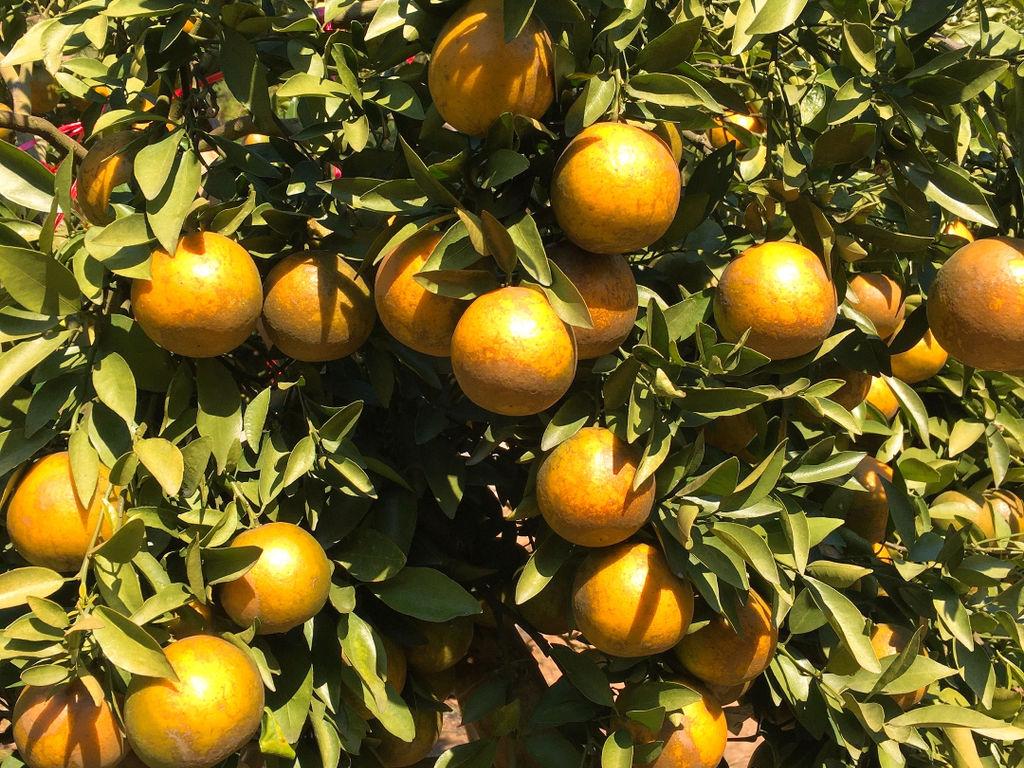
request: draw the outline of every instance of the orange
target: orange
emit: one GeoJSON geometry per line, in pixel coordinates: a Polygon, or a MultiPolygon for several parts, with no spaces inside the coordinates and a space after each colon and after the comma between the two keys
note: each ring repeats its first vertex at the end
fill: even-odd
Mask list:
{"type": "Polygon", "coordinates": [[[928,330],[920,340],[910,349],[904,352],[892,355],[890,362],[893,376],[909,384],[914,384],[927,380],[942,370],[948,358],[948,354],[933,335],[932,331],[928,330]]]}
{"type": "Polygon", "coordinates": [[[737,456],[750,453],[745,450],[758,433],[758,427],[752,411],[747,411],[742,413],[730,416],[718,417],[705,426],[703,430],[706,443],[726,453],[737,456]]]}
{"type": "MultiPolygon", "coordinates": [[[[386,655],[385,674],[385,682],[397,693],[401,693],[405,685],[408,671],[406,654],[402,648],[388,637],[381,634],[380,638],[386,655]]],[[[369,720],[374,717],[362,699],[348,688],[343,686],[341,690],[346,702],[365,720],[369,720]]],[[[342,659],[345,664],[351,667],[351,662],[342,655],[342,659]]],[[[372,695],[367,690],[364,695],[372,695]]]]}
{"type": "MultiPolygon", "coordinates": [[[[8,128],[0,128],[0,141],[12,142],[15,136],[15,130],[8,128]]],[[[4,116],[7,117],[12,111],[9,105],[0,103],[0,113],[5,113],[4,116]]]]}
{"type": "Polygon", "coordinates": [[[271,340],[283,353],[297,360],[308,362],[320,362],[338,359],[350,355],[365,343],[375,325],[376,315],[366,282],[338,255],[320,252],[299,252],[286,257],[276,264],[267,276],[262,317],[264,329],[271,340]]]}
{"type": "Polygon", "coordinates": [[[261,144],[265,144],[270,142],[270,138],[267,134],[251,133],[244,136],[241,143],[246,146],[251,146],[261,144]]]}
{"type": "Polygon", "coordinates": [[[519,606],[519,610],[523,618],[536,630],[547,635],[564,635],[574,628],[572,609],[572,600],[574,572],[568,565],[564,565],[556,573],[542,591],[519,606]]]}
{"type": "Polygon", "coordinates": [[[215,624],[215,617],[209,604],[203,603],[196,599],[192,599],[176,611],[175,617],[168,623],[167,628],[173,637],[177,639],[211,632],[215,624]]]}
{"type": "Polygon", "coordinates": [[[746,142],[728,129],[730,125],[738,126],[753,134],[762,134],[765,129],[764,120],[758,114],[742,114],[728,111],[723,118],[715,118],[716,126],[708,130],[707,137],[712,146],[718,149],[725,147],[729,142],[735,141],[738,149],[746,149],[746,142]]]}
{"type": "Polygon", "coordinates": [[[416,625],[426,642],[422,644],[407,646],[405,650],[409,667],[419,672],[428,673],[442,672],[452,667],[466,655],[474,637],[474,621],[468,617],[459,617],[449,621],[438,623],[417,621],[416,625]]]}
{"type": "Polygon", "coordinates": [[[35,62],[31,67],[23,70],[23,76],[27,81],[31,110],[34,115],[39,115],[50,112],[57,108],[60,104],[61,90],[54,76],[39,62],[35,62]]]}
{"type": "Polygon", "coordinates": [[[415,280],[415,275],[420,271],[441,238],[440,232],[421,231],[404,241],[383,258],[379,266],[374,283],[374,300],[382,323],[391,335],[401,343],[420,353],[440,357],[448,357],[451,353],[451,341],[457,324],[467,306],[467,302],[433,293],[415,280]]]}
{"type": "MultiPolygon", "coordinates": [[[[10,500],[6,516],[7,531],[14,548],[32,565],[47,567],[60,572],[76,571],[82,564],[99,523],[98,542],[112,535],[113,527],[110,514],[104,510],[104,492],[108,486],[108,470],[101,465],[93,498],[86,504],[78,496],[73,483],[70,459],[68,452],[58,452],[41,458],[24,474],[10,500]]],[[[113,499],[116,489],[110,489],[108,498],[113,499]]]]}
{"type": "Polygon", "coordinates": [[[226,640],[211,635],[198,635],[173,642],[163,650],[178,680],[134,676],[128,689],[123,712],[126,735],[133,751],[149,768],[210,768],[244,746],[259,728],[264,704],[264,687],[257,667],[247,654],[226,640]]]}
{"type": "Polygon", "coordinates": [[[947,490],[937,496],[932,502],[933,506],[946,505],[948,508],[941,517],[934,517],[942,529],[951,524],[957,531],[961,529],[967,524],[973,524],[985,538],[994,538],[996,534],[991,508],[987,508],[983,497],[954,490],[947,490]]]}
{"type": "Polygon", "coordinates": [[[263,295],[259,272],[252,258],[245,249],[224,236],[209,232],[200,232],[183,236],[172,256],[162,249],[154,251],[151,261],[151,279],[133,279],[131,294],[132,310],[141,327],[152,340],[169,351],[190,357],[205,358],[225,354],[242,344],[254,330],[262,307],[263,295]]]}
{"type": "MultiPolygon", "coordinates": [[[[655,733],[637,721],[624,718],[619,720],[631,735],[635,745],[646,745],[663,741],[663,746],[652,754],[657,755],[651,760],[642,762],[639,754],[633,764],[661,768],[717,768],[725,753],[728,736],[727,722],[721,706],[707,690],[685,680],[681,682],[701,694],[700,699],[683,707],[680,712],[667,713],[659,732],[655,733]]],[[[617,704],[618,709],[628,711],[632,690],[627,686],[620,695],[617,704]]]]}
{"type": "Polygon", "coordinates": [[[436,108],[446,122],[457,130],[472,136],[483,136],[502,114],[509,112],[540,119],[554,100],[554,61],[551,38],[535,14],[512,42],[505,43],[502,0],[470,0],[450,18],[441,31],[432,51],[428,75],[428,87],[436,108]]]}
{"type": "Polygon", "coordinates": [[[536,482],[537,503],[543,516],[552,529],[563,538],[575,544],[591,547],[601,547],[622,542],[646,524],[655,499],[654,477],[648,477],[635,491],[633,485],[640,459],[638,453],[609,430],[601,427],[588,427],[581,430],[557,446],[541,463],[536,482]]]}
{"type": "Polygon", "coordinates": [[[899,410],[899,402],[888,382],[882,376],[876,376],[871,379],[870,387],[865,401],[880,411],[887,420],[891,420],[899,410]]]}
{"type": "Polygon", "coordinates": [[[559,400],[569,388],[575,376],[577,358],[576,345],[572,329],[559,318],[542,292],[526,287],[506,287],[484,294],[470,304],[456,326],[451,345],[452,365],[456,380],[468,398],[482,408],[503,415],[525,416],[541,412],[559,400]]]}
{"type": "Polygon", "coordinates": [[[893,471],[890,466],[870,456],[866,456],[854,469],[853,476],[864,489],[853,491],[846,518],[846,527],[874,545],[885,541],[889,518],[889,504],[886,490],[880,478],[884,477],[890,483],[893,478],[893,471]]]}
{"type": "Polygon", "coordinates": [[[972,243],[975,239],[969,227],[962,221],[958,219],[954,219],[945,225],[942,230],[942,234],[955,236],[972,243]]]}
{"type": "Polygon", "coordinates": [[[106,699],[96,704],[85,685],[77,680],[73,682],[41,687],[27,686],[19,695],[13,711],[13,737],[20,757],[29,768],[112,768],[120,763],[125,754],[125,745],[116,719],[106,699]]]}
{"type": "Polygon", "coordinates": [[[681,183],[679,170],[667,145],[652,133],[625,123],[604,122],[591,125],[575,137],[564,150],[555,168],[550,190],[551,204],[558,224],[569,239],[584,250],[606,254],[621,254],[646,248],[665,234],[674,219],[680,199],[681,183]]]}
{"type": "Polygon", "coordinates": [[[106,135],[94,142],[79,167],[77,177],[77,202],[85,218],[91,223],[99,225],[109,224],[115,219],[109,203],[112,190],[132,179],[133,157],[127,146],[140,136],[134,131],[122,131],[106,135]]]}
{"type": "Polygon", "coordinates": [[[615,546],[591,552],[582,563],[576,575],[573,593],[573,609],[578,626],[589,642],[607,654],[624,657],[638,657],[654,655],[670,649],[684,637],[692,618],[694,605],[692,586],[673,574],[662,552],[649,544],[637,542],[625,542],[615,546]]]}
{"type": "Polygon", "coordinates": [[[1024,372],[1024,240],[1007,238],[986,238],[964,246],[942,265],[931,288],[927,308],[929,324],[939,344],[962,363],[976,368],[1014,373],[1024,372]]]}
{"type": "Polygon", "coordinates": [[[593,328],[575,328],[579,359],[591,359],[612,353],[620,347],[632,331],[638,310],[638,292],[634,276],[627,260],[619,254],[594,254],[583,251],[567,243],[552,250],[549,255],[578,290],[591,315],[593,328]]]}
{"type": "MultiPolygon", "coordinates": [[[[878,623],[872,628],[871,637],[871,644],[876,657],[881,660],[897,655],[905,649],[913,634],[911,630],[901,626],[884,623],[878,623]]],[[[922,701],[926,692],[925,687],[908,693],[890,695],[892,699],[902,710],[910,709],[922,701]]]]}
{"type": "Polygon", "coordinates": [[[374,751],[383,768],[406,768],[415,764],[427,757],[440,736],[442,714],[438,711],[421,706],[413,707],[413,715],[415,727],[415,734],[412,742],[405,742],[381,728],[376,735],[380,740],[374,751]]]}
{"type": "MultiPolygon", "coordinates": [[[[851,370],[833,365],[823,367],[821,378],[840,379],[845,382],[840,388],[828,396],[828,399],[842,406],[848,410],[852,410],[862,403],[868,397],[872,377],[864,372],[851,370]]],[[[807,402],[799,402],[794,410],[795,415],[801,420],[812,423],[820,423],[823,419],[807,402]]]]}
{"type": "Polygon", "coordinates": [[[891,337],[902,323],[905,313],[901,287],[888,276],[878,273],[862,273],[857,275],[850,281],[848,289],[848,301],[853,308],[872,322],[879,337],[885,339],[891,337]]]}
{"type": "Polygon", "coordinates": [[[752,589],[738,614],[739,626],[734,628],[725,617],[715,614],[709,623],[684,637],[673,651],[686,671],[708,685],[723,688],[737,686],[754,679],[766,669],[774,655],[778,637],[778,630],[773,619],[771,607],[752,589]]]}
{"type": "Polygon", "coordinates": [[[224,611],[237,624],[245,628],[257,621],[257,634],[264,635],[282,633],[302,624],[317,614],[327,601],[333,568],[323,549],[313,536],[295,524],[274,521],[240,533],[231,543],[232,547],[260,547],[262,552],[253,567],[237,579],[220,585],[219,598],[224,611]]]}
{"type": "Polygon", "coordinates": [[[814,350],[825,340],[835,323],[837,308],[835,292],[818,257],[810,250],[792,242],[769,242],[748,249],[728,263],[721,277],[713,301],[714,316],[724,339],[734,343],[750,328],[747,346],[775,360],[798,357],[814,350]]]}
{"type": "Polygon", "coordinates": [[[985,503],[985,514],[993,520],[992,528],[994,537],[995,533],[994,521],[997,516],[1002,518],[1007,524],[1012,534],[1019,534],[1024,532],[1024,501],[1014,493],[1003,490],[995,490],[986,494],[985,503]]]}

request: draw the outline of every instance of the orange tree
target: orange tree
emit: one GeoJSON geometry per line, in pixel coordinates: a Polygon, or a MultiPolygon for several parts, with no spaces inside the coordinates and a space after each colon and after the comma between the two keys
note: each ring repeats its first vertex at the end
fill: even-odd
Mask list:
{"type": "Polygon", "coordinates": [[[5,767],[412,766],[433,751],[443,711],[456,706],[471,740],[441,753],[437,766],[714,767],[727,745],[722,707],[738,700],[759,724],[756,766],[1018,766],[1023,762],[1021,578],[1024,328],[1021,149],[1024,145],[1024,39],[1013,7],[956,0],[742,0],[710,3],[613,0],[374,1],[13,0],[0,13],[6,103],[0,124],[0,501],[6,530],[0,577],[0,670],[12,721],[5,767]],[[564,673],[546,685],[530,646],[564,673]]]}

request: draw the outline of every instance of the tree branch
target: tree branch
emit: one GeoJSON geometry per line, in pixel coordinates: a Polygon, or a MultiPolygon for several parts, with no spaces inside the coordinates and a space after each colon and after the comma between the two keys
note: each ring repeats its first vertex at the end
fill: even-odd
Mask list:
{"type": "Polygon", "coordinates": [[[0,110],[0,128],[8,128],[27,133],[44,138],[53,146],[66,154],[70,153],[80,160],[84,158],[87,152],[84,146],[69,136],[65,135],[55,126],[47,120],[36,116],[17,113],[12,111],[0,110]]]}

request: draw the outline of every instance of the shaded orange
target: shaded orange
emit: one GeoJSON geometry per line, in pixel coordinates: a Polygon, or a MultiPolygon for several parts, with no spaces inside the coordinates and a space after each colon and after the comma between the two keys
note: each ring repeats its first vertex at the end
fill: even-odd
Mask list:
{"type": "MultiPolygon", "coordinates": [[[[664,743],[652,761],[635,760],[634,765],[650,766],[650,768],[717,768],[725,753],[728,737],[727,721],[720,705],[713,695],[704,688],[689,681],[679,681],[701,694],[700,699],[683,707],[681,712],[667,714],[658,733],[627,717],[620,720],[637,745],[647,745],[659,741],[664,743]]],[[[620,709],[629,705],[621,703],[631,695],[628,686],[619,697],[620,709]]]]}
{"type": "Polygon", "coordinates": [[[866,401],[880,411],[887,420],[891,420],[899,410],[899,402],[887,381],[881,376],[872,377],[866,401]]]}
{"type": "Polygon", "coordinates": [[[853,491],[846,517],[846,527],[874,545],[885,541],[889,518],[889,504],[886,490],[880,478],[884,477],[890,483],[894,477],[892,467],[870,456],[865,456],[853,471],[853,476],[864,489],[853,491]]]}
{"type": "Polygon", "coordinates": [[[896,282],[884,274],[876,273],[860,273],[850,281],[848,289],[853,300],[849,302],[853,308],[866,317],[872,322],[880,338],[887,339],[892,336],[903,321],[905,313],[902,289],[896,282]]]}
{"type": "Polygon", "coordinates": [[[1004,490],[995,490],[985,494],[985,514],[993,519],[992,530],[995,535],[995,528],[994,521],[997,516],[1003,519],[1009,527],[1011,534],[1019,534],[1024,533],[1024,501],[1014,493],[1004,490]]]}
{"type": "Polygon", "coordinates": [[[383,768],[406,768],[419,762],[428,756],[440,735],[442,720],[441,712],[421,706],[414,706],[412,710],[416,734],[411,742],[405,742],[381,727],[376,734],[380,742],[373,750],[383,768]]]}
{"type": "Polygon", "coordinates": [[[753,134],[764,134],[765,127],[764,122],[760,115],[754,114],[743,114],[729,111],[721,118],[715,118],[715,126],[707,131],[707,136],[710,143],[717,149],[724,147],[731,141],[736,141],[737,149],[741,150],[746,148],[746,142],[729,130],[729,126],[738,126],[753,134]]]}
{"type": "Polygon", "coordinates": [[[439,673],[451,668],[466,655],[474,637],[474,621],[468,617],[459,617],[449,621],[437,623],[422,621],[415,621],[419,633],[423,635],[425,642],[417,645],[408,645],[405,649],[408,666],[417,671],[425,673],[439,673]]]}
{"type": "Polygon", "coordinates": [[[904,352],[892,355],[890,362],[893,376],[909,384],[919,383],[932,377],[943,369],[949,356],[933,335],[929,329],[920,340],[910,349],[904,352]]]}
{"type": "Polygon", "coordinates": [[[114,220],[114,213],[109,204],[112,191],[132,178],[133,160],[131,153],[126,151],[129,144],[140,136],[134,131],[122,131],[105,135],[93,143],[78,169],[76,189],[78,206],[88,221],[98,225],[108,224],[114,220]]]}
{"type": "MultiPolygon", "coordinates": [[[[904,627],[885,623],[874,624],[870,637],[872,648],[877,659],[882,660],[898,654],[904,650],[913,635],[912,631],[904,627]]],[[[901,694],[891,694],[891,698],[902,710],[910,709],[922,701],[926,692],[925,687],[914,691],[901,694]]]]}
{"type": "Polygon", "coordinates": [[[572,604],[574,573],[570,566],[566,565],[559,569],[542,591],[519,606],[519,610],[526,621],[535,629],[543,634],[552,635],[562,635],[571,631],[574,627],[572,604]]]}

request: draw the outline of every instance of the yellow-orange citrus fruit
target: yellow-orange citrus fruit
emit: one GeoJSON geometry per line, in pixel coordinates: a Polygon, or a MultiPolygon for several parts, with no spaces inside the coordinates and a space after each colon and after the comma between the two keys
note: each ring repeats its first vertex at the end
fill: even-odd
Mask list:
{"type": "Polygon", "coordinates": [[[652,132],[667,145],[675,163],[678,165],[682,160],[684,152],[684,140],[679,124],[668,121],[661,121],[657,123],[652,132]]]}
{"type": "Polygon", "coordinates": [[[77,202],[83,214],[89,222],[99,225],[109,224],[115,219],[109,204],[111,193],[117,187],[129,181],[132,175],[133,163],[131,152],[127,146],[140,136],[134,131],[122,131],[103,136],[92,145],[79,167],[77,178],[77,202]]]}
{"type": "Polygon", "coordinates": [[[985,514],[993,520],[992,529],[995,534],[995,526],[994,522],[997,517],[1002,519],[1008,526],[1012,534],[1019,534],[1024,532],[1024,501],[1014,493],[1004,490],[996,490],[985,494],[985,514]]]}
{"type": "Polygon", "coordinates": [[[30,101],[33,114],[38,115],[53,111],[60,104],[61,90],[55,78],[40,62],[36,62],[25,75],[27,81],[30,101]]]}
{"type": "MultiPolygon", "coordinates": [[[[10,500],[6,516],[7,532],[14,547],[29,563],[62,572],[77,571],[85,557],[94,532],[99,524],[98,541],[102,541],[112,534],[112,518],[104,508],[104,493],[108,488],[108,471],[101,464],[93,498],[86,503],[78,497],[73,481],[70,458],[68,452],[58,452],[39,459],[22,477],[10,500]]],[[[110,489],[110,498],[117,491],[110,489]]]]}
{"type": "Polygon", "coordinates": [[[883,377],[877,376],[871,378],[870,388],[865,401],[880,411],[887,420],[891,420],[899,410],[899,402],[889,384],[883,377]]]}
{"type": "Polygon", "coordinates": [[[774,655],[778,637],[778,631],[773,619],[771,607],[752,589],[738,614],[739,626],[734,628],[727,619],[716,614],[709,623],[684,637],[673,651],[686,671],[706,684],[724,688],[735,686],[754,679],[766,669],[774,655]]]}
{"type": "Polygon", "coordinates": [[[428,87],[436,108],[446,122],[459,131],[474,136],[483,136],[502,114],[509,112],[540,119],[554,99],[554,60],[550,36],[540,21],[534,15],[515,39],[505,43],[502,0],[471,0],[450,18],[439,35],[432,51],[428,74],[428,87]]]}
{"type": "Polygon", "coordinates": [[[948,358],[948,353],[940,344],[933,335],[932,331],[928,330],[920,340],[910,349],[904,352],[892,355],[890,362],[893,376],[909,384],[914,384],[927,380],[942,370],[948,358]]]}
{"type": "Polygon", "coordinates": [[[633,485],[640,459],[637,452],[608,429],[600,427],[588,427],[581,430],[555,448],[543,461],[538,472],[536,484],[537,503],[543,516],[553,530],[563,538],[573,543],[590,547],[603,547],[623,541],[642,527],[647,521],[655,499],[654,477],[649,477],[634,490],[633,485]]]}
{"type": "Polygon", "coordinates": [[[321,362],[342,358],[355,352],[369,337],[376,320],[374,307],[367,284],[339,255],[320,252],[299,252],[286,257],[276,264],[267,276],[262,317],[264,330],[277,348],[292,358],[307,362],[321,362]]]}
{"type": "Polygon", "coordinates": [[[245,135],[241,143],[246,146],[250,146],[269,143],[271,138],[265,134],[251,133],[245,135]]]}
{"type": "Polygon", "coordinates": [[[574,573],[568,566],[562,566],[541,592],[519,606],[522,616],[535,629],[543,634],[552,635],[564,635],[574,628],[572,601],[574,573]]]}
{"type": "Polygon", "coordinates": [[[1015,373],[1024,372],[1024,240],[1007,238],[986,238],[969,244],[958,250],[939,270],[930,292],[927,308],[929,324],[938,341],[951,355],[965,364],[976,368],[1015,373]]]}
{"type": "Polygon", "coordinates": [[[645,248],[665,234],[675,217],[681,192],[680,172],[667,145],[650,132],[624,123],[604,122],[587,127],[569,143],[559,159],[554,172],[550,192],[552,208],[559,225],[568,238],[583,249],[594,253],[621,254],[645,248]]]}
{"type": "Polygon", "coordinates": [[[932,503],[933,507],[945,506],[941,517],[936,509],[932,519],[939,523],[942,528],[952,525],[955,529],[960,530],[966,524],[975,526],[985,538],[993,538],[996,534],[994,520],[989,509],[985,509],[985,499],[979,495],[952,490],[947,490],[935,497],[932,503]]]}
{"type": "Polygon", "coordinates": [[[422,644],[407,646],[405,650],[408,666],[417,671],[427,673],[442,672],[452,667],[466,655],[474,637],[474,624],[470,617],[459,617],[449,621],[438,623],[417,621],[416,626],[426,641],[422,644]]]}
{"type": "Polygon", "coordinates": [[[456,326],[451,345],[452,365],[456,379],[466,396],[480,407],[498,414],[521,416],[539,413],[558,401],[569,388],[575,375],[577,359],[576,345],[572,329],[559,318],[542,292],[527,287],[507,287],[492,291],[474,300],[466,310],[456,326]]]}
{"type": "Polygon", "coordinates": [[[654,655],[670,649],[683,638],[692,620],[694,604],[692,586],[674,575],[661,551],[647,543],[625,542],[615,546],[590,552],[577,571],[573,593],[573,608],[578,627],[589,642],[605,653],[622,657],[637,657],[654,655]]]}
{"type": "Polygon", "coordinates": [[[553,250],[549,255],[578,290],[591,315],[593,328],[575,327],[579,359],[592,359],[615,352],[632,332],[638,309],[638,292],[634,276],[627,260],[622,255],[588,253],[568,243],[553,250]]]}
{"type": "Polygon", "coordinates": [[[152,254],[150,279],[135,279],[132,284],[131,299],[134,316],[149,338],[171,352],[195,358],[214,357],[231,351],[244,342],[255,328],[263,303],[262,283],[254,261],[246,250],[226,237],[215,233],[199,232],[181,237],[173,256],[160,248],[152,254]]]}
{"type": "Polygon", "coordinates": [[[173,642],[163,650],[177,677],[177,681],[139,676],[133,677],[125,701],[123,713],[126,735],[133,751],[149,768],[210,768],[241,748],[255,733],[259,727],[264,704],[264,687],[257,667],[245,652],[223,639],[208,635],[198,635],[173,642]]]}
{"type": "Polygon", "coordinates": [[[109,704],[103,699],[97,704],[84,684],[77,681],[50,686],[26,686],[19,696],[13,711],[13,738],[21,758],[29,768],[112,768],[120,763],[125,753],[125,746],[117,721],[109,704]]]}
{"type": "Polygon", "coordinates": [[[706,443],[729,454],[738,456],[745,453],[748,446],[757,435],[758,431],[757,423],[752,411],[748,411],[731,416],[718,417],[705,426],[703,430],[706,443]]]}
{"type": "Polygon", "coordinates": [[[764,120],[758,114],[742,114],[730,111],[722,118],[716,118],[714,127],[708,130],[707,135],[709,142],[717,149],[724,147],[730,142],[735,141],[738,149],[746,149],[746,142],[728,129],[732,126],[737,126],[753,134],[762,134],[765,129],[764,120]]]}
{"type": "Polygon", "coordinates": [[[871,386],[872,378],[869,374],[860,371],[841,369],[827,375],[831,377],[843,379],[845,384],[828,397],[848,410],[852,410],[865,401],[869,394],[871,386]]]}
{"type": "Polygon", "coordinates": [[[889,519],[889,504],[887,492],[881,478],[891,482],[893,478],[893,471],[891,467],[870,456],[865,456],[854,470],[853,476],[864,489],[853,492],[846,518],[846,527],[874,545],[885,540],[889,519]]]}
{"type": "Polygon", "coordinates": [[[167,625],[168,630],[175,639],[179,639],[199,634],[211,633],[215,623],[215,617],[211,605],[192,599],[176,611],[176,615],[167,625]]]}
{"type": "Polygon", "coordinates": [[[441,237],[440,233],[422,230],[406,240],[384,257],[379,266],[374,283],[374,300],[382,323],[391,335],[403,344],[420,353],[440,357],[448,357],[451,353],[451,341],[457,324],[467,306],[467,302],[433,293],[415,280],[415,276],[422,268],[441,237]]]}
{"type": "Polygon", "coordinates": [[[968,242],[973,242],[975,239],[971,230],[964,222],[958,219],[954,219],[944,226],[942,233],[946,235],[952,235],[960,238],[968,242]]]}
{"type": "Polygon", "coordinates": [[[750,328],[747,346],[775,360],[798,357],[815,349],[825,340],[835,323],[837,310],[835,291],[818,257],[810,250],[793,242],[769,242],[748,249],[729,263],[722,274],[713,302],[714,316],[723,335],[728,341],[736,341],[750,328]]]}
{"type": "Polygon", "coordinates": [[[224,611],[236,624],[246,627],[257,621],[257,633],[262,635],[282,633],[302,624],[319,612],[327,601],[333,567],[321,546],[312,535],[292,523],[276,522],[262,525],[239,534],[231,543],[231,547],[259,547],[262,551],[253,567],[237,579],[219,585],[219,599],[224,611]]]}
{"type": "MultiPolygon", "coordinates": [[[[876,657],[881,660],[897,655],[905,649],[913,634],[911,630],[901,626],[884,623],[874,624],[871,634],[871,645],[876,657]]],[[[925,687],[910,692],[891,695],[892,700],[902,709],[906,710],[915,706],[923,699],[926,692],[925,687]]]]}
{"type": "Polygon", "coordinates": [[[849,283],[849,300],[852,307],[872,322],[880,338],[886,339],[892,336],[903,321],[905,313],[902,290],[896,282],[884,274],[876,273],[859,273],[849,283]]]}
{"type": "MultiPolygon", "coordinates": [[[[664,744],[651,761],[637,761],[633,764],[655,768],[717,768],[723,758],[727,744],[728,732],[726,718],[718,701],[704,688],[685,680],[681,682],[701,694],[701,698],[683,707],[681,711],[665,717],[661,730],[656,733],[636,721],[625,718],[620,720],[637,745],[645,745],[660,741],[664,744]]],[[[631,692],[628,686],[619,696],[619,710],[630,706],[623,701],[630,698],[631,692]]]]}
{"type": "Polygon", "coordinates": [[[406,768],[415,764],[427,757],[440,735],[442,716],[440,712],[420,706],[413,707],[413,715],[415,727],[415,734],[412,742],[405,742],[382,728],[377,735],[380,740],[374,751],[383,768],[406,768]]]}
{"type": "MultiPolygon", "coordinates": [[[[0,141],[11,142],[14,138],[15,133],[13,129],[7,128],[0,128],[0,141]]],[[[10,117],[12,114],[12,110],[8,105],[0,103],[0,113],[2,113],[4,117],[10,117]]]]}

